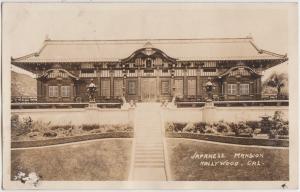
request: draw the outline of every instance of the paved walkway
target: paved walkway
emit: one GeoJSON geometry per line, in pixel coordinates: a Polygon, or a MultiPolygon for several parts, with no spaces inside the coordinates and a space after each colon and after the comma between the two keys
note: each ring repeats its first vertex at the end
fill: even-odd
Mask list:
{"type": "Polygon", "coordinates": [[[166,177],[164,155],[163,139],[162,130],[160,111],[160,103],[139,103],[136,108],[135,117],[135,143],[133,159],[134,160],[132,169],[131,180],[148,181],[165,181],[166,177]]]}

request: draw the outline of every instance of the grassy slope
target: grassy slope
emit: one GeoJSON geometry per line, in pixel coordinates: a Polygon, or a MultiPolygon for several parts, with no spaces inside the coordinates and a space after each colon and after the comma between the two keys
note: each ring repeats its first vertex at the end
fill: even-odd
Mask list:
{"type": "Polygon", "coordinates": [[[215,180],[222,181],[243,181],[241,180],[249,181],[262,180],[260,181],[269,180],[288,180],[289,171],[288,170],[288,149],[272,149],[229,145],[208,143],[207,142],[195,141],[183,139],[168,139],[167,143],[168,151],[173,179],[179,181],[210,181],[215,180]],[[265,164],[260,166],[246,166],[249,159],[244,159],[236,160],[243,164],[243,166],[232,167],[230,166],[218,166],[214,167],[206,166],[201,166],[199,159],[195,160],[190,158],[195,152],[199,153],[224,153],[226,157],[226,160],[233,160],[234,153],[264,153],[264,158],[259,160],[265,164]]]}
{"type": "Polygon", "coordinates": [[[128,178],[132,141],[127,139],[126,140],[120,139],[113,139],[111,140],[99,140],[91,142],[53,147],[39,148],[23,150],[12,151],[11,157],[12,167],[12,177],[16,174],[18,170],[28,173],[33,171],[42,176],[42,180],[63,181],[82,181],[87,180],[92,181],[99,180],[97,181],[112,180],[127,180],[128,178]]]}

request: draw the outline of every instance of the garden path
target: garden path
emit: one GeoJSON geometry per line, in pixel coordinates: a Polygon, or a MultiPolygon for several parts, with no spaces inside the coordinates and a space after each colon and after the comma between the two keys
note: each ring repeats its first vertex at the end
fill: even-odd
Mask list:
{"type": "Polygon", "coordinates": [[[132,167],[131,180],[150,181],[165,181],[166,179],[165,165],[164,154],[163,137],[162,130],[160,108],[160,103],[138,103],[135,112],[135,142],[133,160],[134,161],[132,167]]]}

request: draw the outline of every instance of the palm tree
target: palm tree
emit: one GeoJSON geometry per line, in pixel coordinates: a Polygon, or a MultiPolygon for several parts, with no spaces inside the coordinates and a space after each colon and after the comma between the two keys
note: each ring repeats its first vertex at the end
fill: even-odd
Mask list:
{"type": "Polygon", "coordinates": [[[279,99],[281,95],[281,89],[285,86],[287,85],[288,79],[286,74],[285,73],[277,74],[276,72],[274,73],[266,80],[265,85],[271,87],[276,88],[277,90],[277,99],[279,99]]]}

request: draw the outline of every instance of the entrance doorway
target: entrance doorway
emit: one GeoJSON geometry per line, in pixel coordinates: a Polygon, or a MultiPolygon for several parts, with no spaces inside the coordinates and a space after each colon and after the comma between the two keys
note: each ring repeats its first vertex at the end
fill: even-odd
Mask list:
{"type": "Polygon", "coordinates": [[[155,101],[156,101],[157,97],[156,93],[157,91],[157,89],[156,78],[145,78],[141,79],[141,97],[142,101],[146,102],[155,101]]]}

